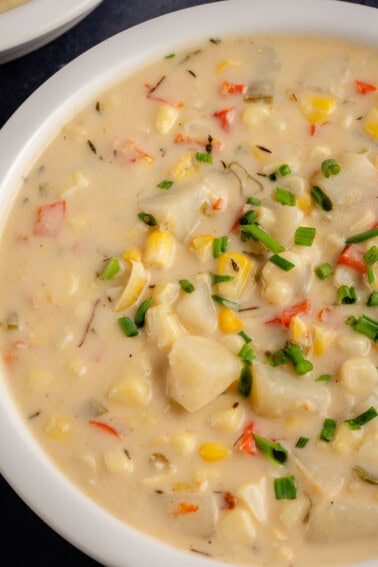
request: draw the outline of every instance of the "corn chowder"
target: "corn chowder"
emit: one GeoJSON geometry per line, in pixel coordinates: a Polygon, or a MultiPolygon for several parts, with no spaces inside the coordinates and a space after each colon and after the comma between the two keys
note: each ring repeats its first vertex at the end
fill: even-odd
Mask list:
{"type": "Polygon", "coordinates": [[[182,549],[229,562],[274,566],[341,565],[378,556],[378,170],[378,54],[367,48],[325,38],[258,36],[234,41],[217,38],[165,57],[101,95],[64,127],[27,174],[7,220],[0,251],[2,269],[0,307],[2,358],[13,394],[29,428],[60,469],[90,497],[123,521],[182,549]]]}

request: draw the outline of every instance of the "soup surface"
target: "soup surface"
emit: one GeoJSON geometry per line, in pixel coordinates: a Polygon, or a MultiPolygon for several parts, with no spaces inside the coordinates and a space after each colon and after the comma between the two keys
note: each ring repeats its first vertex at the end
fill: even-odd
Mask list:
{"type": "Polygon", "coordinates": [[[162,58],[96,98],[57,135],[27,174],[7,220],[0,249],[0,339],[10,387],[29,428],[60,469],[89,496],[120,519],[182,549],[232,562],[272,566],[332,566],[378,556],[378,227],[378,52],[330,38],[258,36],[234,40],[215,39],[162,58]]]}
{"type": "Polygon", "coordinates": [[[30,1],[31,0],[0,0],[0,14],[2,13],[10,10],[17,7],[30,1]]]}

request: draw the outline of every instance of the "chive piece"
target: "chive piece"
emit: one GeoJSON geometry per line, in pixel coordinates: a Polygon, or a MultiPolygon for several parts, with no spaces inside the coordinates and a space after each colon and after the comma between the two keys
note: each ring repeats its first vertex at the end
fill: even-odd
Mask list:
{"type": "Polygon", "coordinates": [[[323,426],[322,430],[320,434],[320,439],[329,443],[332,439],[337,425],[337,421],[333,419],[327,418],[323,421],[323,426]]]}
{"type": "Polygon", "coordinates": [[[374,264],[374,263],[378,262],[378,247],[374,245],[369,248],[369,250],[363,255],[363,259],[365,263],[369,266],[374,264]]]}
{"type": "Polygon", "coordinates": [[[269,259],[269,261],[278,267],[287,272],[294,268],[295,268],[295,264],[278,255],[279,254],[273,254],[269,259]]]}
{"type": "Polygon", "coordinates": [[[220,283],[231,281],[234,279],[234,276],[229,275],[217,274],[212,273],[211,276],[211,281],[212,285],[214,285],[220,283]]]}
{"type": "Polygon", "coordinates": [[[332,267],[329,263],[325,263],[320,265],[315,268],[315,273],[318,278],[322,280],[323,280],[333,275],[334,271],[332,267]]]}
{"type": "Polygon", "coordinates": [[[374,283],[375,279],[375,274],[372,266],[367,266],[367,275],[368,283],[370,284],[374,283]]]}
{"type": "Polygon", "coordinates": [[[268,175],[268,179],[273,182],[276,181],[277,177],[277,176],[275,172],[272,172],[272,173],[268,175]]]}
{"type": "Polygon", "coordinates": [[[340,173],[341,169],[340,165],[333,159],[328,159],[323,161],[321,165],[321,169],[325,178],[329,178],[332,175],[336,175],[340,173]]]}
{"type": "Polygon", "coordinates": [[[332,376],[328,374],[321,374],[316,380],[317,382],[321,382],[328,383],[332,380],[332,376]]]}
{"type": "Polygon", "coordinates": [[[309,438],[305,437],[299,437],[296,443],[295,447],[300,448],[304,448],[307,444],[309,442],[309,438]]]}
{"type": "Polygon", "coordinates": [[[243,214],[239,219],[239,224],[242,225],[248,225],[252,224],[256,221],[257,217],[256,211],[252,210],[250,210],[243,214]]]}
{"type": "Polygon", "coordinates": [[[295,205],[295,197],[293,193],[288,190],[281,188],[277,187],[276,190],[275,200],[284,205],[293,206],[295,205]]]}
{"type": "Polygon", "coordinates": [[[378,291],[373,291],[370,295],[367,301],[367,306],[372,307],[374,307],[378,306],[378,291]]]}
{"type": "Polygon", "coordinates": [[[269,458],[269,459],[278,464],[284,464],[286,461],[288,456],[288,452],[281,444],[277,442],[273,442],[263,437],[253,433],[253,437],[259,450],[269,458]]]}
{"type": "Polygon", "coordinates": [[[369,230],[350,237],[344,241],[348,244],[355,243],[359,243],[365,241],[374,237],[378,236],[378,227],[374,227],[374,228],[369,230]]]}
{"type": "Polygon", "coordinates": [[[184,292],[189,294],[193,292],[195,289],[195,287],[189,280],[185,279],[180,279],[179,282],[181,288],[184,292]]]}
{"type": "Polygon", "coordinates": [[[238,385],[238,390],[240,394],[244,397],[248,397],[250,394],[252,387],[252,374],[250,369],[248,365],[244,364],[239,376],[238,385]]]}
{"type": "Polygon", "coordinates": [[[252,338],[250,337],[243,331],[243,330],[238,333],[241,337],[242,337],[245,342],[245,343],[250,344],[248,343],[252,342],[252,338]]]}
{"type": "Polygon", "coordinates": [[[141,303],[137,310],[134,320],[136,326],[140,328],[144,326],[146,313],[149,308],[150,308],[152,301],[152,296],[147,299],[141,303]]]}
{"type": "Polygon", "coordinates": [[[308,360],[304,360],[300,362],[295,366],[295,370],[297,374],[302,375],[306,374],[311,371],[313,370],[313,364],[308,360]]]}
{"type": "Polygon", "coordinates": [[[272,353],[267,356],[267,362],[270,366],[275,367],[286,363],[289,359],[287,353],[285,349],[280,349],[272,353]]]}
{"type": "Polygon", "coordinates": [[[165,59],[170,59],[174,57],[175,57],[175,53],[170,53],[164,56],[165,59]]]}
{"type": "Polygon", "coordinates": [[[296,373],[300,375],[303,375],[309,372],[313,369],[313,364],[309,360],[305,360],[299,345],[297,344],[292,344],[287,347],[286,351],[294,366],[296,373]]]}
{"type": "Polygon", "coordinates": [[[338,288],[337,292],[338,304],[344,304],[344,305],[348,304],[352,304],[356,303],[357,299],[357,296],[355,290],[353,286],[349,287],[347,285],[343,285],[338,288]]]}
{"type": "Polygon", "coordinates": [[[105,280],[109,280],[113,278],[119,272],[120,268],[120,264],[118,258],[114,257],[113,257],[109,259],[109,260],[103,271],[102,275],[105,280]]]}
{"type": "Polygon", "coordinates": [[[286,249],[282,245],[262,229],[256,224],[249,225],[243,226],[243,232],[244,232],[252,236],[252,238],[261,242],[270,250],[275,253],[279,253],[284,251],[286,249]]]}
{"type": "Polygon", "coordinates": [[[305,246],[312,246],[316,233],[316,228],[308,227],[303,227],[299,226],[296,230],[294,238],[294,242],[296,245],[305,246]]]}
{"type": "Polygon", "coordinates": [[[376,342],[378,341],[378,321],[371,318],[365,315],[361,315],[358,319],[354,316],[348,317],[345,321],[347,325],[351,326],[354,330],[362,334],[363,334],[371,339],[376,342]]]}
{"type": "Polygon", "coordinates": [[[197,161],[211,164],[212,162],[212,155],[209,153],[207,153],[197,152],[195,157],[197,161]]]}
{"type": "Polygon", "coordinates": [[[157,224],[156,219],[150,214],[143,212],[142,212],[138,214],[138,218],[145,224],[149,226],[156,226],[157,224]]]}
{"type": "Polygon", "coordinates": [[[173,181],[168,180],[164,180],[155,186],[161,189],[169,189],[173,185],[173,181]]]}
{"type": "Polygon", "coordinates": [[[297,497],[297,493],[295,479],[294,475],[286,477],[274,478],[274,484],[275,496],[277,500],[284,499],[294,499],[297,497]]]}
{"type": "Polygon", "coordinates": [[[223,236],[218,238],[214,238],[213,245],[213,257],[216,258],[226,251],[228,246],[228,236],[223,236]]]}
{"type": "Polygon", "coordinates": [[[122,317],[118,319],[119,326],[120,326],[124,334],[128,337],[132,337],[138,335],[139,333],[138,329],[132,320],[128,317],[122,317]]]}
{"type": "Polygon", "coordinates": [[[323,210],[327,211],[331,211],[333,207],[333,205],[331,199],[323,192],[321,188],[317,186],[313,186],[311,190],[311,194],[318,206],[323,210]]]}
{"type": "Polygon", "coordinates": [[[244,362],[250,364],[252,364],[253,361],[256,357],[256,352],[246,344],[244,344],[240,350],[238,354],[239,358],[244,362]]]}
{"type": "Polygon", "coordinates": [[[378,416],[378,413],[375,407],[372,406],[369,408],[364,412],[356,417],[352,419],[345,420],[345,423],[347,423],[350,429],[354,430],[359,429],[364,425],[373,419],[378,416]]]}
{"type": "Polygon", "coordinates": [[[247,199],[246,203],[250,205],[256,206],[260,205],[261,202],[260,199],[256,198],[252,196],[251,196],[247,199]]]}
{"type": "Polygon", "coordinates": [[[239,304],[224,297],[217,295],[211,295],[212,299],[223,306],[231,309],[238,310],[239,308],[239,304]]]}
{"type": "Polygon", "coordinates": [[[290,166],[287,164],[283,164],[279,167],[278,171],[281,176],[286,176],[291,174],[292,172],[290,166]]]}

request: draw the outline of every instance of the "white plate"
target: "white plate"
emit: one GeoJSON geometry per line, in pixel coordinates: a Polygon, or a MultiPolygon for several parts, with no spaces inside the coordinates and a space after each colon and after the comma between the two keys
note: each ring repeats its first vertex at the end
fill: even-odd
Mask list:
{"type": "MultiPolygon", "coordinates": [[[[257,32],[295,32],[326,34],[377,45],[378,10],[332,0],[229,0],[180,11],[147,22],[119,34],[87,52],[65,67],[34,93],[17,111],[0,132],[0,219],[2,224],[22,178],[32,162],[62,125],[100,91],[116,81],[123,75],[186,44],[228,35],[245,35],[257,32]]],[[[20,417],[5,382],[4,375],[0,373],[0,469],[6,478],[28,505],[52,527],[72,543],[105,565],[117,567],[143,567],[147,565],[191,567],[210,566],[209,561],[197,555],[182,552],[158,542],[129,527],[110,515],[73,486],[55,467],[36,442],[20,417]]],[[[370,562],[353,567],[378,567],[376,559],[370,562]]],[[[212,562],[213,567],[220,567],[221,563],[212,562]]]]}
{"type": "Polygon", "coordinates": [[[30,0],[30,1],[6,12],[0,14],[0,64],[11,60],[37,49],[65,32],[76,24],[94,9],[103,0],[30,0]]]}

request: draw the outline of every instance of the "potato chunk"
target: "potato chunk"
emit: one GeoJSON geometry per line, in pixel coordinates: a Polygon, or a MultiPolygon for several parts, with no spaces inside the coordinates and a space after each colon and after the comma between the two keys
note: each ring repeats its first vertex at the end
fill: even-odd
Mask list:
{"type": "Polygon", "coordinates": [[[372,503],[344,502],[333,502],[326,506],[316,506],[311,513],[307,534],[309,540],[323,542],[332,542],[351,541],[363,538],[364,539],[377,535],[378,525],[378,504],[372,503]]]}
{"type": "Polygon", "coordinates": [[[219,342],[212,338],[196,336],[184,336],[176,340],[169,356],[170,367],[167,379],[167,392],[170,397],[181,405],[189,412],[194,412],[205,406],[228,388],[232,382],[238,378],[241,367],[240,361],[233,355],[219,342]]]}

